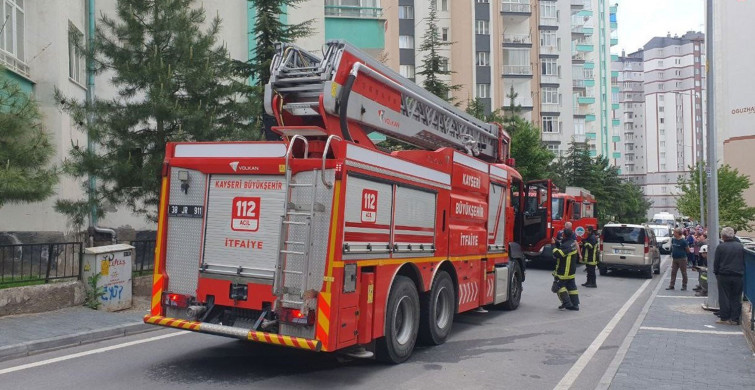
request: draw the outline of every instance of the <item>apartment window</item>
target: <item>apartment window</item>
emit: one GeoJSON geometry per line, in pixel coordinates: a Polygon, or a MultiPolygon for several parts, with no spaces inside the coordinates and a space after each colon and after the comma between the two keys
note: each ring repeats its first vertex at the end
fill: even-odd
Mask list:
{"type": "Polygon", "coordinates": [[[657,72],[657,76],[660,80],[661,79],[664,77],[664,72],[660,71],[662,72],[657,72]]]}
{"type": "Polygon", "coordinates": [[[553,58],[541,58],[541,74],[549,76],[558,76],[559,72],[558,73],[558,68],[557,59],[553,58]]]}
{"type": "Polygon", "coordinates": [[[665,163],[663,164],[661,164],[661,168],[660,169],[664,171],[668,168],[667,167],[665,163]]]}
{"type": "Polygon", "coordinates": [[[3,23],[2,32],[0,35],[0,48],[6,52],[11,54],[21,61],[25,61],[24,48],[25,15],[23,8],[23,0],[3,0],[4,6],[1,11],[3,23]]]}
{"type": "Polygon", "coordinates": [[[559,104],[559,97],[558,88],[552,87],[542,87],[542,104],[559,104]]]}
{"type": "Polygon", "coordinates": [[[665,118],[659,118],[659,122],[660,124],[664,124],[665,122],[665,118]]]}
{"type": "Polygon", "coordinates": [[[675,65],[681,65],[681,59],[675,59],[675,65]]]}
{"type": "Polygon", "coordinates": [[[540,42],[541,46],[548,47],[557,47],[557,36],[556,31],[552,31],[548,30],[549,31],[541,31],[540,34],[540,42]]]}
{"type": "Polygon", "coordinates": [[[658,97],[658,101],[660,102],[664,101],[664,95],[659,95],[658,97]]]}
{"type": "Polygon", "coordinates": [[[400,65],[399,68],[399,72],[401,76],[414,80],[415,78],[415,69],[414,65],[400,65]]]}
{"type": "Polygon", "coordinates": [[[399,38],[399,48],[402,49],[414,49],[414,36],[408,35],[400,35],[399,38]]]}
{"type": "Polygon", "coordinates": [[[695,57],[695,60],[693,60],[697,63],[701,62],[700,61],[700,57],[695,57]]]}
{"type": "Polygon", "coordinates": [[[545,145],[547,149],[557,156],[559,155],[559,145],[561,144],[555,143],[546,143],[546,145],[545,145]]]}
{"type": "Polygon", "coordinates": [[[550,116],[542,116],[542,129],[543,133],[558,133],[559,131],[558,117],[550,116]]]}
{"type": "Polygon", "coordinates": [[[698,87],[702,86],[701,85],[701,84],[700,80],[696,80],[695,82],[695,86],[698,87]]]}
{"type": "Polygon", "coordinates": [[[659,105],[658,112],[664,112],[665,107],[661,106],[660,107],[659,105]]]}
{"type": "Polygon", "coordinates": [[[660,141],[659,146],[661,148],[665,148],[666,146],[666,142],[664,141],[660,141]]]}
{"type": "Polygon", "coordinates": [[[489,66],[489,61],[490,53],[485,51],[478,51],[476,54],[476,65],[479,66],[489,66]]]}
{"type": "Polygon", "coordinates": [[[439,70],[444,73],[449,71],[449,62],[448,58],[441,58],[440,61],[439,66],[439,70]]]}
{"type": "Polygon", "coordinates": [[[487,20],[476,20],[476,34],[483,35],[489,35],[489,21],[487,20]]]}
{"type": "Polygon", "coordinates": [[[585,133],[585,119],[574,119],[574,124],[573,122],[575,136],[576,135],[584,135],[585,133]]]}
{"type": "Polygon", "coordinates": [[[489,3],[489,0],[479,0],[475,1],[478,3],[482,3],[486,4],[489,3]]]}
{"type": "Polygon", "coordinates": [[[695,68],[695,75],[699,75],[700,74],[700,70],[699,68],[695,68]]]}
{"type": "Polygon", "coordinates": [[[665,159],[666,157],[666,153],[664,152],[660,152],[660,157],[661,159],[665,159]]]}
{"type": "Polygon", "coordinates": [[[399,19],[414,19],[414,17],[413,6],[400,6],[399,5],[398,10],[399,19]]]}
{"type": "Polygon", "coordinates": [[[84,43],[84,37],[82,32],[73,25],[69,23],[69,40],[68,44],[69,54],[69,78],[74,81],[81,84],[85,83],[86,61],[82,46],[84,43]]]}
{"type": "Polygon", "coordinates": [[[682,87],[682,83],[680,82],[676,82],[675,84],[676,88],[680,88],[682,87]]]}
{"type": "Polygon", "coordinates": [[[659,91],[663,91],[664,89],[664,85],[663,83],[659,83],[658,85],[658,89],[659,91]]]}
{"type": "Polygon", "coordinates": [[[444,42],[449,40],[449,28],[445,27],[441,29],[441,40],[444,41],[444,42]]]}
{"type": "Polygon", "coordinates": [[[556,4],[555,2],[541,2],[540,5],[541,17],[548,18],[556,19],[558,15],[556,4]]]}
{"type": "Polygon", "coordinates": [[[476,97],[479,98],[489,98],[490,96],[490,84],[477,84],[476,87],[476,97]]]}
{"type": "Polygon", "coordinates": [[[661,136],[665,136],[665,129],[661,129],[663,128],[659,129],[659,135],[661,136]]]}
{"type": "Polygon", "coordinates": [[[657,62],[659,67],[662,67],[663,66],[663,62],[664,61],[660,60],[657,62]]]}

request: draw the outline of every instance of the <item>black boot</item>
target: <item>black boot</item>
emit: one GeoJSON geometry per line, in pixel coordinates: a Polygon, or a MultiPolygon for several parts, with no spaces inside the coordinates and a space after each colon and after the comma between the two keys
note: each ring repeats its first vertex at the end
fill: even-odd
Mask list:
{"type": "Polygon", "coordinates": [[[572,305],[570,306],[572,307],[566,307],[567,310],[579,311],[579,306],[580,302],[578,294],[569,294],[570,301],[572,305]]]}
{"type": "Polygon", "coordinates": [[[596,282],[596,276],[594,275],[590,275],[592,276],[588,276],[588,280],[586,284],[583,285],[583,286],[591,288],[595,288],[597,287],[596,282]]]}
{"type": "Polygon", "coordinates": [[[573,310],[573,304],[571,298],[568,293],[567,291],[560,291],[559,293],[558,291],[558,296],[562,303],[562,304],[563,305],[559,306],[559,310],[563,310],[565,309],[569,310],[573,310]]]}

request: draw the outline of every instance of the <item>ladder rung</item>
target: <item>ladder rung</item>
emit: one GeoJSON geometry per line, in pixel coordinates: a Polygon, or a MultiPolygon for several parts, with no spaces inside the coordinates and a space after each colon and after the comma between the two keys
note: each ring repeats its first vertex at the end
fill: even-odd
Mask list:
{"type": "Polygon", "coordinates": [[[281,223],[291,225],[305,225],[309,224],[307,222],[289,221],[284,221],[281,223]]]}
{"type": "Polygon", "coordinates": [[[290,241],[285,241],[285,244],[294,245],[305,245],[305,243],[304,242],[290,241]]]}
{"type": "Polygon", "coordinates": [[[303,305],[304,303],[304,301],[299,301],[285,300],[281,300],[282,303],[292,304],[299,305],[303,305]]]}
{"type": "Polygon", "coordinates": [[[302,272],[300,271],[286,270],[281,271],[284,273],[291,274],[303,275],[302,274],[302,272]]]}
{"type": "Polygon", "coordinates": [[[288,187],[314,187],[314,184],[304,184],[306,183],[298,184],[293,183],[288,185],[290,186],[288,187]]]}
{"type": "Polygon", "coordinates": [[[301,255],[305,255],[305,252],[298,251],[282,250],[281,249],[280,253],[291,254],[301,255]]]}
{"type": "Polygon", "coordinates": [[[291,211],[287,212],[287,215],[298,216],[312,216],[312,213],[307,212],[295,211],[291,211]]]}

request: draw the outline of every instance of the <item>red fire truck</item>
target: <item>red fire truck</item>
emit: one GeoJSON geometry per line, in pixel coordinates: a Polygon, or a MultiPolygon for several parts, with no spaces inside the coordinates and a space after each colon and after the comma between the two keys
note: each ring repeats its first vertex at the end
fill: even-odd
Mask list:
{"type": "MultiPolygon", "coordinates": [[[[278,122],[271,130],[283,137],[281,141],[253,142],[168,143],[162,182],[151,314],[144,317],[146,323],[314,351],[335,351],[397,363],[408,359],[418,339],[426,344],[441,344],[448,338],[455,314],[494,305],[513,310],[519,306],[525,273],[524,254],[518,242],[522,241],[524,216],[517,206],[527,203],[527,187],[516,170],[507,164],[509,136],[498,125],[481,122],[414,84],[344,41],[329,41],[321,59],[293,45],[280,45],[271,68],[271,78],[265,89],[265,108],[278,122]],[[384,153],[372,142],[373,132],[411,144],[418,149],[384,153]]],[[[528,216],[527,223],[532,230],[545,230],[547,219],[528,216]]]]}
{"type": "MultiPolygon", "coordinates": [[[[525,237],[522,246],[528,260],[549,264],[553,263],[552,250],[552,240],[564,227],[567,222],[571,222],[573,230],[580,242],[587,232],[587,227],[591,226],[597,230],[596,200],[588,190],[578,187],[566,187],[565,192],[559,192],[550,180],[528,182],[528,187],[530,192],[529,201],[524,213],[525,217],[525,237]],[[543,231],[528,231],[527,219],[532,215],[536,215],[540,219],[547,218],[547,228],[543,231]],[[528,237],[541,238],[538,240],[528,239],[528,237]]],[[[538,228],[542,226],[535,224],[538,228]]]]}

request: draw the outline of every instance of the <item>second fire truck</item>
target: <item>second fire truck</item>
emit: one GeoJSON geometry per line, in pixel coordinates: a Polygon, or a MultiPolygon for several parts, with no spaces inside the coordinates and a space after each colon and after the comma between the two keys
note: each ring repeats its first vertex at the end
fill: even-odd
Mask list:
{"type": "Polygon", "coordinates": [[[513,310],[519,306],[525,274],[524,254],[520,244],[526,224],[534,239],[547,229],[547,218],[524,214],[518,205],[526,205],[529,192],[519,173],[508,163],[509,137],[498,125],[481,122],[417,86],[344,41],[329,41],[322,60],[295,46],[281,45],[272,66],[265,98],[266,109],[278,124],[272,128],[283,140],[262,142],[168,143],[162,182],[151,314],[144,317],[146,323],[313,351],[339,352],[397,363],[409,358],[418,339],[425,344],[441,344],[449,337],[455,314],[494,305],[513,310]],[[400,140],[417,149],[385,153],[371,139],[377,134],[400,140]]]}

